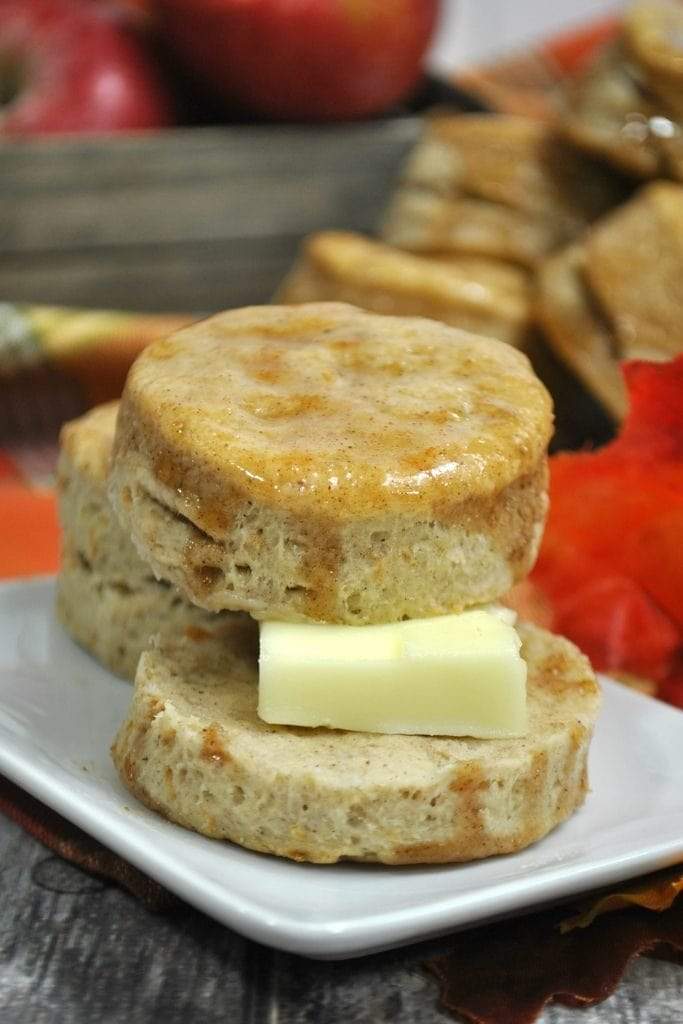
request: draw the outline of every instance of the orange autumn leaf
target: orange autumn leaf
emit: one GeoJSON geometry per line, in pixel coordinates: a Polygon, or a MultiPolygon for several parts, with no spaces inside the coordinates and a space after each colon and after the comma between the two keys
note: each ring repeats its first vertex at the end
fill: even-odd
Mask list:
{"type": "Polygon", "coordinates": [[[597,917],[603,914],[635,906],[648,910],[661,912],[668,909],[683,890],[683,867],[679,865],[670,871],[641,879],[619,891],[609,893],[599,898],[595,898],[575,915],[561,922],[560,930],[564,933],[576,928],[585,928],[591,925],[597,917]]]}
{"type": "Polygon", "coordinates": [[[553,628],[578,643],[599,670],[623,672],[658,681],[660,694],[675,703],[683,703],[683,356],[668,363],[631,362],[623,367],[630,398],[630,412],[617,439],[596,452],[562,453],[551,458],[550,515],[537,564],[531,577],[553,608],[553,628]]]}

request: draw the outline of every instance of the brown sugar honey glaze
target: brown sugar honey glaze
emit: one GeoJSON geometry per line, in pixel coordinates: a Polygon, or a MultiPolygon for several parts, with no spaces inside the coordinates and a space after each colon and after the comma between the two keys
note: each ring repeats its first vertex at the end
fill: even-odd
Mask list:
{"type": "Polygon", "coordinates": [[[325,619],[326,581],[336,573],[341,555],[338,528],[343,522],[403,512],[450,523],[466,498],[491,497],[526,470],[533,471],[543,458],[551,427],[550,400],[521,355],[499,343],[460,334],[432,321],[382,319],[336,303],[301,307],[267,307],[221,315],[149,347],[135,368],[131,389],[157,480],[177,495],[177,510],[217,542],[246,503],[257,500],[303,516],[306,587],[301,599],[317,605],[308,612],[325,619]]]}

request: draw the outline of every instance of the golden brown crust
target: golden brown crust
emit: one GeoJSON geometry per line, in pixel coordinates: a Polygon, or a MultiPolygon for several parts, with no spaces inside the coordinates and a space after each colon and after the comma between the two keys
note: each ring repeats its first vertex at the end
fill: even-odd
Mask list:
{"type": "Polygon", "coordinates": [[[546,509],[545,453],[552,417],[549,398],[523,355],[502,344],[427,320],[375,316],[338,303],[254,308],[219,315],[148,349],[133,367],[122,402],[112,474],[112,499],[119,517],[154,570],[210,610],[243,609],[258,617],[366,622],[434,614],[498,597],[534,560],[546,509]]]}

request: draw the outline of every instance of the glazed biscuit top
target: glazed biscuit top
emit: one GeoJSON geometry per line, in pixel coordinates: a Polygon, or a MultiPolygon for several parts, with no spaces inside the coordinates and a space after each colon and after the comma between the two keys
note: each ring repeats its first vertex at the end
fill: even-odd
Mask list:
{"type": "Polygon", "coordinates": [[[70,460],[78,472],[94,482],[103,482],[107,476],[115,432],[119,401],[113,401],[96,407],[80,417],[65,424],[60,432],[60,446],[62,451],[70,460]]]}
{"type": "Polygon", "coordinates": [[[270,504],[298,514],[310,510],[337,520],[350,520],[396,512],[428,518],[440,504],[491,495],[536,468],[544,458],[552,424],[551,400],[524,355],[504,344],[425,319],[388,317],[366,313],[346,304],[325,303],[294,306],[251,307],[219,314],[149,346],[131,369],[122,401],[114,458],[137,460],[161,485],[172,488],[194,522],[210,532],[229,523],[231,503],[251,500],[270,504]]]}

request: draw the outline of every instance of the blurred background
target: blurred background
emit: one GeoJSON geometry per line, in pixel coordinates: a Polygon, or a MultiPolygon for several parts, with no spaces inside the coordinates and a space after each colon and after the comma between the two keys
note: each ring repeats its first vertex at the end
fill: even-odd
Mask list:
{"type": "Polygon", "coordinates": [[[545,0],[524,0],[512,4],[504,0],[444,0],[438,27],[427,58],[428,66],[434,71],[447,75],[460,68],[524,48],[530,47],[567,29],[581,27],[604,16],[617,14],[625,5],[626,0],[576,0],[572,3],[552,2],[545,0]]]}
{"type": "MultiPolygon", "coordinates": [[[[60,424],[95,404],[118,397],[132,361],[144,345],[194,319],[224,308],[272,301],[345,300],[381,312],[424,315],[496,337],[525,351],[552,394],[556,409],[554,452],[600,448],[617,435],[630,404],[621,369],[634,359],[659,367],[651,403],[683,410],[683,395],[672,385],[683,345],[683,4],[678,0],[577,0],[549,3],[545,0],[300,0],[0,0],[0,453],[1,575],[25,575],[57,567],[59,542],[51,488],[60,424]]],[[[643,568],[611,551],[596,591],[587,596],[568,567],[582,538],[554,530],[552,514],[544,550],[566,552],[545,575],[543,552],[527,614],[575,638],[599,665],[648,687],[683,694],[683,593],[663,587],[655,603],[643,568]],[[623,623],[628,634],[655,637],[649,653],[628,648],[623,623]],[[572,576],[571,594],[556,581],[572,576]]],[[[646,516],[637,522],[683,587],[677,512],[661,528],[646,516]]],[[[617,481],[590,510],[596,522],[624,501],[617,481]]]]}

